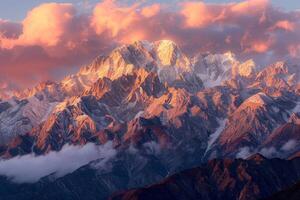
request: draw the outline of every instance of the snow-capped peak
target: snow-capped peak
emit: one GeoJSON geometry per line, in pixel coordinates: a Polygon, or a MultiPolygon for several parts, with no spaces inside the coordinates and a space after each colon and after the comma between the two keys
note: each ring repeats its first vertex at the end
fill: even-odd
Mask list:
{"type": "Polygon", "coordinates": [[[246,61],[245,62],[238,65],[237,66],[237,74],[235,75],[240,75],[238,76],[249,78],[253,76],[254,74],[255,76],[256,70],[256,66],[255,62],[251,59],[250,59],[246,61]]]}
{"type": "Polygon", "coordinates": [[[228,52],[224,54],[215,54],[199,55],[195,57],[194,56],[193,63],[195,71],[203,81],[205,86],[208,87],[213,87],[219,85],[221,85],[223,81],[229,80],[232,76],[232,70],[233,66],[237,64],[238,62],[236,59],[234,54],[230,52],[228,52]]]}
{"type": "Polygon", "coordinates": [[[174,65],[174,61],[175,63],[177,58],[178,59],[180,53],[178,48],[176,44],[172,41],[168,40],[162,40],[155,43],[156,47],[156,53],[159,60],[162,66],[167,66],[174,65]]]}

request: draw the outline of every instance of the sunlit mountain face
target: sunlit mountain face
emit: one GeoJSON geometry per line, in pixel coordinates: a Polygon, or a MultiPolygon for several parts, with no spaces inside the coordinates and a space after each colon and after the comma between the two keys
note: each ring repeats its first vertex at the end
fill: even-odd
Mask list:
{"type": "Polygon", "coordinates": [[[20,200],[45,199],[95,200],[102,199],[208,199],[241,199],[298,199],[300,191],[300,36],[300,13],[295,1],[286,1],[286,8],[276,1],[254,0],[229,2],[225,1],[105,1],[28,2],[20,5],[4,0],[0,5],[0,11],[10,5],[18,10],[14,18],[0,17],[0,69],[0,199],[20,200]]]}

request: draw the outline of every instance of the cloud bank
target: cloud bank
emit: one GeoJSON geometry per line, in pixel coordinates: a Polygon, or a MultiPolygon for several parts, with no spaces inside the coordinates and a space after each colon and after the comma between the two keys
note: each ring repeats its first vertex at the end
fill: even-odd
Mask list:
{"type": "Polygon", "coordinates": [[[51,152],[45,155],[40,156],[30,155],[15,157],[11,159],[7,160],[0,160],[0,175],[9,177],[13,181],[19,183],[30,183],[37,182],[41,178],[51,174],[54,174],[55,177],[61,177],[69,173],[71,173],[82,166],[87,164],[94,160],[99,159],[99,161],[97,164],[97,168],[105,168],[108,161],[113,158],[116,154],[116,150],[112,147],[112,143],[110,142],[100,146],[90,143],[83,146],[77,146],[65,145],[60,152],[51,152]]]}
{"type": "Polygon", "coordinates": [[[287,12],[274,7],[269,0],[247,0],[237,3],[216,4],[199,1],[185,1],[176,5],[135,3],[131,4],[121,4],[114,0],[105,0],[100,2],[93,8],[91,13],[83,14],[77,10],[73,4],[57,3],[51,3],[43,4],[29,11],[24,20],[18,23],[0,19],[0,80],[11,80],[18,85],[29,86],[39,81],[52,78],[69,71],[72,67],[84,64],[99,54],[106,53],[116,46],[121,44],[133,42],[137,40],[146,40],[153,41],[163,39],[171,39],[178,43],[186,53],[192,54],[209,51],[215,53],[230,51],[235,52],[240,58],[252,57],[264,63],[284,59],[300,60],[300,11],[294,11],[287,12]]]}

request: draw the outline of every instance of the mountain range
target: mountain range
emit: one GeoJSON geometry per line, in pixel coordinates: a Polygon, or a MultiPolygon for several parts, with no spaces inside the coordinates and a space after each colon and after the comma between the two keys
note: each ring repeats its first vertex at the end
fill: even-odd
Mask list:
{"type": "Polygon", "coordinates": [[[113,195],[111,199],[152,199],[154,195],[158,199],[200,199],[252,199],[265,198],[300,181],[299,163],[300,147],[300,66],[286,62],[277,62],[268,66],[260,66],[252,60],[239,61],[233,53],[215,54],[198,54],[192,57],[186,55],[173,41],[164,40],[155,42],[140,41],[114,49],[110,54],[97,57],[91,64],[84,66],[75,74],[69,75],[59,82],[47,81],[39,84],[33,88],[3,96],[0,105],[0,175],[6,175],[1,173],[1,162],[30,155],[45,156],[55,152],[59,152],[67,145],[83,146],[91,143],[101,146],[109,143],[116,152],[114,156],[105,162],[105,166],[97,167],[98,159],[60,178],[50,174],[34,183],[16,183],[7,175],[0,178],[1,185],[5,185],[0,194],[8,199],[59,199],[65,194],[67,199],[82,199],[82,195],[87,195],[85,199],[104,199],[121,190],[130,190],[113,195]],[[48,187],[59,192],[41,196],[48,187]],[[161,183],[146,187],[160,181],[161,183]],[[22,193],[29,190],[31,194],[22,193]],[[147,187],[140,189],[129,189],[147,187]]]}

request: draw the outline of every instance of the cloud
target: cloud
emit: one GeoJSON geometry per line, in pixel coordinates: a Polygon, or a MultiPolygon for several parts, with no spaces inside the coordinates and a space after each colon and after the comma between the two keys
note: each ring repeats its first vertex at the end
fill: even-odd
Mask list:
{"type": "Polygon", "coordinates": [[[182,4],[182,8],[181,13],[185,18],[185,24],[187,27],[198,28],[204,27],[211,23],[214,23],[218,21],[224,17],[223,15],[225,10],[223,10],[223,6],[221,5],[211,4],[207,4],[203,2],[186,2],[182,4]]]}
{"type": "Polygon", "coordinates": [[[278,151],[274,148],[276,147],[270,147],[268,148],[264,148],[260,150],[260,153],[264,156],[270,158],[275,157],[279,155],[278,151]]]}
{"type": "Polygon", "coordinates": [[[239,158],[246,159],[253,154],[253,153],[249,147],[242,147],[242,149],[241,147],[236,155],[236,158],[239,158]]]}
{"type": "Polygon", "coordinates": [[[106,0],[101,3],[97,4],[94,9],[91,19],[91,26],[96,32],[98,36],[107,35],[118,44],[129,43],[139,40],[148,40],[152,41],[164,38],[163,34],[165,26],[172,25],[168,19],[169,14],[161,11],[161,5],[157,4],[143,7],[141,3],[137,3],[127,6],[117,4],[115,1],[110,0],[106,0]]]}
{"type": "Polygon", "coordinates": [[[0,38],[18,38],[22,31],[22,26],[18,23],[11,22],[6,20],[0,19],[0,34],[1,32],[0,38]]]}
{"type": "Polygon", "coordinates": [[[143,8],[141,12],[142,15],[148,18],[152,17],[156,15],[160,12],[161,8],[162,7],[158,4],[154,4],[150,6],[148,6],[143,8]]]}
{"type": "Polygon", "coordinates": [[[200,52],[222,53],[228,51],[236,53],[238,58],[253,58],[256,62],[264,64],[283,59],[290,59],[294,61],[300,60],[300,15],[298,11],[286,12],[275,7],[267,0],[249,0],[245,1],[219,4],[200,1],[186,1],[172,5],[162,4],[147,4],[143,2],[130,4],[121,4],[113,0],[105,0],[95,5],[90,13],[77,11],[73,4],[57,3],[50,3],[42,4],[31,10],[22,22],[18,23],[0,19],[0,79],[7,77],[18,85],[25,86],[31,86],[40,80],[52,79],[59,74],[65,74],[73,68],[86,63],[99,54],[106,53],[116,46],[138,40],[146,40],[153,41],[163,39],[172,39],[181,46],[183,51],[191,55],[200,52]]]}
{"type": "Polygon", "coordinates": [[[287,20],[281,20],[283,21],[279,21],[275,24],[274,28],[277,28],[282,29],[288,31],[292,31],[290,32],[294,31],[295,27],[295,24],[294,23],[287,20]]]}
{"type": "Polygon", "coordinates": [[[116,154],[116,150],[112,147],[112,143],[110,142],[100,146],[90,143],[83,146],[75,146],[65,145],[60,152],[51,152],[45,155],[40,156],[30,155],[15,157],[11,159],[7,160],[0,160],[0,175],[6,176],[12,179],[12,181],[19,183],[30,183],[37,182],[41,178],[54,173],[55,177],[61,177],[69,173],[71,173],[82,166],[87,164],[94,160],[99,159],[99,161],[97,164],[97,168],[105,168],[109,160],[113,158],[116,154]]]}
{"type": "Polygon", "coordinates": [[[4,39],[2,45],[7,48],[11,48],[15,46],[39,45],[44,46],[55,46],[60,42],[61,38],[65,33],[67,29],[75,15],[75,9],[72,4],[67,4],[49,3],[47,4],[43,4],[35,8],[28,13],[22,24],[23,29],[21,34],[19,35],[18,39],[4,39]]]}
{"type": "Polygon", "coordinates": [[[147,142],[143,144],[143,146],[148,154],[155,155],[159,155],[161,151],[160,145],[157,142],[153,141],[149,141],[151,142],[147,142]]]}
{"type": "Polygon", "coordinates": [[[92,24],[98,34],[100,34],[106,31],[109,31],[109,34],[113,37],[117,36],[117,35],[120,31],[124,31],[126,29],[137,20],[138,16],[138,14],[136,11],[137,7],[138,9],[139,4],[134,4],[130,6],[125,6],[121,7],[117,5],[114,1],[110,0],[104,0],[104,1],[98,4],[93,11],[92,24]]]}
{"type": "Polygon", "coordinates": [[[297,141],[292,139],[292,140],[287,141],[281,148],[281,150],[285,151],[289,151],[295,149],[296,145],[297,147],[298,142],[297,141]]]}
{"type": "Polygon", "coordinates": [[[290,140],[289,140],[280,147],[282,148],[276,149],[277,148],[270,146],[272,147],[265,147],[260,150],[260,153],[266,157],[270,158],[277,157],[286,157],[285,154],[292,150],[295,150],[297,146],[297,141],[293,139],[292,139],[290,140]]]}

